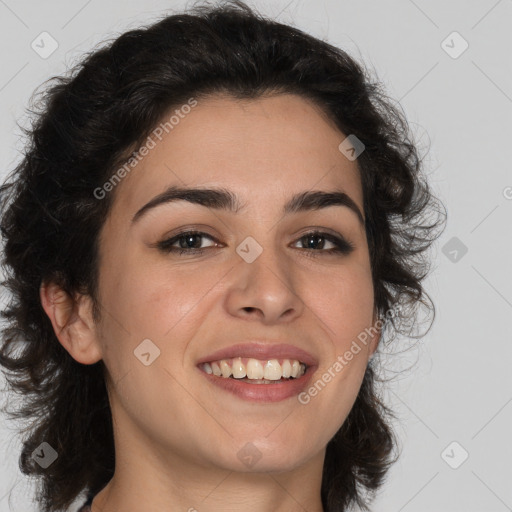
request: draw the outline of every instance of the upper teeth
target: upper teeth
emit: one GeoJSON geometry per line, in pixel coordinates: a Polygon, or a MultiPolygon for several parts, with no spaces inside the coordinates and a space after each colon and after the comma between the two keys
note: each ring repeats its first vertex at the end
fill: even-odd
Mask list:
{"type": "Polygon", "coordinates": [[[206,373],[227,378],[231,376],[241,379],[246,377],[249,379],[256,379],[277,380],[291,377],[295,378],[299,377],[305,373],[306,365],[297,360],[284,359],[280,362],[276,359],[266,360],[264,361],[251,358],[243,359],[240,356],[232,359],[224,359],[207,363],[203,363],[202,367],[206,373]]]}

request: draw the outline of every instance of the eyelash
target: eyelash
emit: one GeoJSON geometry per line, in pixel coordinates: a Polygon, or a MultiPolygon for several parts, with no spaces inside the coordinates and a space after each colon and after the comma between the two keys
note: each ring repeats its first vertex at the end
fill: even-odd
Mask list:
{"type": "MultiPolygon", "coordinates": [[[[355,248],[353,244],[342,237],[338,237],[318,230],[313,230],[302,235],[296,242],[306,238],[315,237],[320,237],[329,242],[333,243],[335,247],[327,250],[309,249],[302,249],[308,256],[317,257],[321,254],[314,253],[326,253],[330,255],[338,254],[347,255],[351,253],[355,248]]],[[[160,241],[156,245],[161,251],[166,253],[177,252],[180,256],[185,254],[192,255],[199,255],[209,248],[193,248],[185,249],[172,247],[176,242],[188,236],[199,236],[208,238],[213,241],[218,243],[216,239],[204,232],[191,230],[181,233],[171,238],[160,241]]]]}

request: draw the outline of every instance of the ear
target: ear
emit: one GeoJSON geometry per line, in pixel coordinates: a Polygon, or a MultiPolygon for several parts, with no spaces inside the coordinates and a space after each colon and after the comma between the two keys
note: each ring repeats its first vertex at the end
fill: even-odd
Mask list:
{"type": "Polygon", "coordinates": [[[99,361],[102,357],[101,345],[97,336],[97,330],[92,313],[92,299],[86,295],[77,294],[73,298],[56,283],[51,282],[42,284],[40,288],[40,299],[43,308],[50,319],[56,336],[61,344],[77,362],[84,364],[93,364],[99,361]]]}

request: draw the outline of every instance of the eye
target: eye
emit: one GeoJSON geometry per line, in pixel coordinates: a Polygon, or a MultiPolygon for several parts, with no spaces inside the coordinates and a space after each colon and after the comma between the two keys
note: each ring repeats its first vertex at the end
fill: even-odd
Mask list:
{"type": "MultiPolygon", "coordinates": [[[[207,238],[212,241],[217,242],[214,238],[207,234],[199,231],[188,231],[179,234],[171,238],[162,241],[156,244],[159,249],[165,252],[177,252],[181,255],[185,253],[190,254],[198,254],[204,252],[205,247],[201,247],[201,239],[207,238]]],[[[214,243],[213,246],[218,245],[214,243]]]]}
{"type": "Polygon", "coordinates": [[[325,232],[315,230],[303,235],[296,243],[301,243],[306,246],[305,249],[310,255],[315,257],[319,255],[314,253],[331,253],[348,254],[354,250],[354,246],[340,235],[339,237],[325,232]],[[325,249],[326,244],[331,246],[331,248],[325,249]]]}

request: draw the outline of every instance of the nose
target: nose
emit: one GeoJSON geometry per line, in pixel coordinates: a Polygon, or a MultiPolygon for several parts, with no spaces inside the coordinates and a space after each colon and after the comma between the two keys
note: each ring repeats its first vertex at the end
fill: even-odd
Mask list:
{"type": "Polygon", "coordinates": [[[229,313],[233,316],[247,320],[256,320],[264,324],[272,324],[292,321],[301,315],[305,306],[297,290],[298,278],[284,255],[277,250],[269,247],[264,247],[263,251],[255,260],[250,263],[242,259],[236,266],[231,273],[232,280],[228,288],[225,305],[229,313]]]}

